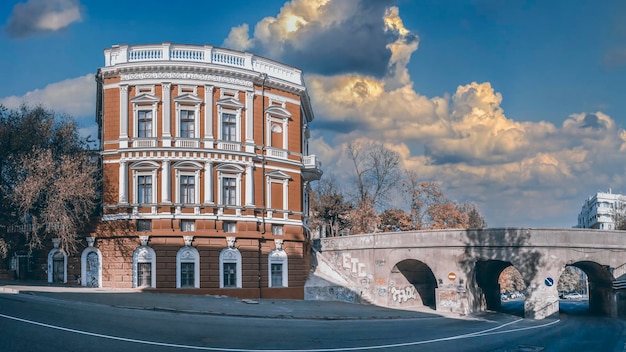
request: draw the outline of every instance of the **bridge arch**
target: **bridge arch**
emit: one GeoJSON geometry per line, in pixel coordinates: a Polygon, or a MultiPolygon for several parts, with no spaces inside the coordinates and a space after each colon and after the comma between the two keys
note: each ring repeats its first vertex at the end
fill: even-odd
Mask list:
{"type": "MultiPolygon", "coordinates": [[[[481,288],[485,301],[486,308],[489,310],[498,311],[502,311],[501,288],[499,283],[499,279],[504,270],[511,266],[515,268],[519,274],[519,270],[512,262],[500,260],[492,259],[490,260],[478,260],[475,265],[475,277],[477,285],[481,288]]],[[[523,278],[525,286],[528,286],[528,279],[523,278]]]]}
{"type": "Polygon", "coordinates": [[[578,261],[566,265],[559,274],[562,275],[567,267],[570,266],[575,267],[582,270],[587,275],[588,289],[589,312],[593,314],[604,315],[611,315],[611,313],[613,291],[612,287],[614,279],[610,266],[597,263],[593,261],[578,261]]]}
{"type": "Polygon", "coordinates": [[[389,304],[393,306],[408,305],[421,306],[425,306],[436,309],[436,301],[435,294],[437,286],[437,282],[434,274],[430,267],[422,261],[414,259],[405,259],[396,263],[393,267],[389,275],[390,291],[389,300],[389,304]]]}

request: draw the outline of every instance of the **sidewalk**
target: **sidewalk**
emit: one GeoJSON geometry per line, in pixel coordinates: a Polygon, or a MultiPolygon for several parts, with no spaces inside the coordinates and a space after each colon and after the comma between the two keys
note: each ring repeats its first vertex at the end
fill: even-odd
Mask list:
{"type": "Polygon", "coordinates": [[[87,304],[98,304],[121,308],[166,311],[185,313],[225,316],[271,318],[312,319],[338,320],[379,319],[407,319],[441,317],[462,318],[458,316],[440,314],[428,308],[420,308],[416,310],[403,310],[386,308],[370,305],[353,304],[344,302],[268,299],[243,299],[221,296],[154,293],[131,289],[94,288],[62,286],[36,282],[8,281],[0,281],[0,293],[27,294],[54,299],[81,302],[87,304]]]}

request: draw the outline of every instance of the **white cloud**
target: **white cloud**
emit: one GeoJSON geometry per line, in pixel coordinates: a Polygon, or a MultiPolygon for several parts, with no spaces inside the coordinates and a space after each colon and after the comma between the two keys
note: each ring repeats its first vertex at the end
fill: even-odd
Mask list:
{"type": "Polygon", "coordinates": [[[30,0],[25,3],[18,3],[14,7],[6,28],[7,33],[12,37],[17,38],[22,38],[47,32],[53,32],[64,28],[75,22],[79,22],[82,20],[81,7],[78,0],[30,0]]]}
{"type": "Polygon", "coordinates": [[[0,103],[8,108],[14,109],[19,107],[23,103],[30,105],[41,105],[58,113],[65,113],[70,115],[77,119],[89,117],[93,123],[93,116],[95,112],[95,102],[96,84],[94,74],[89,74],[79,77],[65,80],[60,82],[52,83],[41,89],[37,89],[28,92],[22,96],[11,96],[0,99],[0,103]]]}

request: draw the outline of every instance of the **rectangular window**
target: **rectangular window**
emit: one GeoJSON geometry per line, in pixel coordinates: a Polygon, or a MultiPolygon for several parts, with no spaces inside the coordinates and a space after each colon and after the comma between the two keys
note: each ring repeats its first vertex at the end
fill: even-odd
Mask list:
{"type": "Polygon", "coordinates": [[[138,220],[137,221],[137,230],[138,232],[142,232],[151,231],[152,230],[151,221],[152,220],[140,219],[138,220]]]}
{"type": "Polygon", "coordinates": [[[191,175],[180,175],[180,203],[187,204],[195,204],[195,176],[191,175]]]}
{"type": "Polygon", "coordinates": [[[236,263],[223,263],[223,281],[224,287],[237,287],[236,276],[237,275],[236,268],[236,263]]]}
{"type": "Polygon", "coordinates": [[[147,138],[152,137],[153,123],[152,114],[152,110],[139,110],[138,113],[138,138],[147,138]]]}
{"type": "Polygon", "coordinates": [[[235,233],[236,231],[236,223],[234,222],[225,221],[224,223],[223,221],[223,231],[227,233],[235,233]]]}
{"type": "Polygon", "coordinates": [[[236,205],[236,178],[224,177],[222,180],[222,205],[236,205]]]}
{"type": "Polygon", "coordinates": [[[181,287],[194,287],[194,280],[195,276],[194,269],[194,263],[181,263],[180,266],[181,274],[180,272],[181,278],[181,287]]]}
{"type": "Polygon", "coordinates": [[[277,264],[271,264],[271,281],[272,287],[282,287],[283,285],[283,264],[279,263],[275,263],[277,264]]]}
{"type": "Polygon", "coordinates": [[[229,141],[236,141],[236,118],[235,114],[222,113],[222,140],[229,141]]]}
{"type": "Polygon", "coordinates": [[[283,225],[277,225],[273,224],[272,227],[272,235],[283,235],[283,225]]]}
{"type": "Polygon", "coordinates": [[[152,176],[141,176],[141,175],[137,177],[137,203],[142,204],[147,204],[152,203],[152,176]]]}
{"type": "Polygon", "coordinates": [[[195,221],[193,220],[181,220],[181,231],[186,232],[196,231],[195,230],[195,221]]]}
{"type": "Polygon", "coordinates": [[[150,287],[151,285],[151,263],[137,263],[137,287],[150,287]]]}
{"type": "Polygon", "coordinates": [[[180,137],[185,138],[195,138],[195,122],[194,111],[190,110],[180,110],[180,137]]]}

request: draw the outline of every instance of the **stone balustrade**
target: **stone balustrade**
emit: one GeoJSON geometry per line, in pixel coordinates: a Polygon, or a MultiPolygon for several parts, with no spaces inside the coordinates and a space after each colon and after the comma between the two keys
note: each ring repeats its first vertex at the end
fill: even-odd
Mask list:
{"type": "Polygon", "coordinates": [[[136,62],[160,62],[165,61],[192,62],[219,65],[239,68],[267,75],[273,78],[300,85],[304,84],[301,70],[261,57],[248,53],[205,45],[185,45],[166,43],[152,45],[118,45],[105,49],[105,67],[110,67],[122,64],[136,62]]]}

